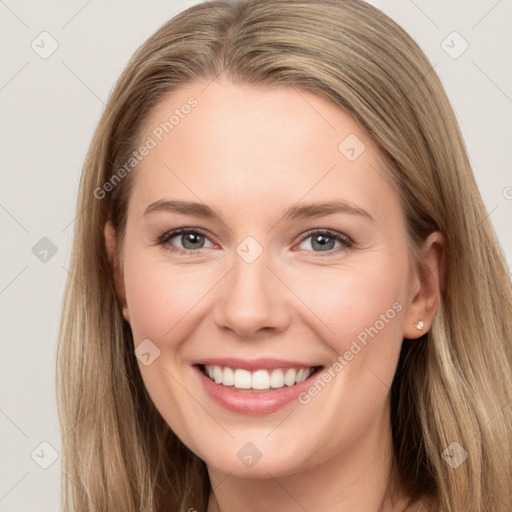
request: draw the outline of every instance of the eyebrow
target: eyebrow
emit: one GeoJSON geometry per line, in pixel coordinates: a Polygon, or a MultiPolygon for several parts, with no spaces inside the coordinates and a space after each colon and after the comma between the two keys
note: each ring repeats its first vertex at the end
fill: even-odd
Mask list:
{"type": "MultiPolygon", "coordinates": [[[[314,218],[339,213],[358,215],[364,217],[373,222],[374,218],[365,210],[359,207],[344,201],[335,200],[331,201],[312,203],[302,203],[293,205],[282,212],[280,218],[287,220],[314,218]]],[[[203,203],[162,199],[150,204],[146,209],[143,215],[147,215],[154,212],[168,212],[194,216],[204,218],[220,218],[210,207],[203,203]]]]}

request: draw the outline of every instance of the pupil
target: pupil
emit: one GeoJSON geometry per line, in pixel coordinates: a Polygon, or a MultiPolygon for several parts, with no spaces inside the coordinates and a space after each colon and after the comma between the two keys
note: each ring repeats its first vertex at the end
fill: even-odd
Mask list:
{"type": "Polygon", "coordinates": [[[333,239],[322,235],[318,235],[317,237],[313,239],[313,248],[315,248],[315,243],[320,244],[318,247],[322,250],[329,250],[333,248],[332,245],[333,239]]]}
{"type": "Polygon", "coordinates": [[[193,244],[195,243],[197,244],[199,240],[200,237],[202,237],[202,235],[200,235],[192,233],[189,233],[185,235],[185,240],[184,247],[189,248],[194,248],[193,244]],[[192,247],[187,247],[187,243],[188,244],[191,243],[192,245],[192,247]]]}

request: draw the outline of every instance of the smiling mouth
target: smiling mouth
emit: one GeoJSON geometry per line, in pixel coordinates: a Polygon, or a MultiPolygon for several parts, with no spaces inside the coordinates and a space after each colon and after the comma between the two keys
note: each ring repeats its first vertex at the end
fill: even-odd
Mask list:
{"type": "Polygon", "coordinates": [[[198,366],[205,376],[214,382],[228,389],[239,391],[252,392],[257,392],[280,389],[294,386],[303,382],[321,370],[323,366],[303,367],[292,368],[260,369],[251,372],[249,370],[216,365],[205,365],[199,364],[198,366]]]}

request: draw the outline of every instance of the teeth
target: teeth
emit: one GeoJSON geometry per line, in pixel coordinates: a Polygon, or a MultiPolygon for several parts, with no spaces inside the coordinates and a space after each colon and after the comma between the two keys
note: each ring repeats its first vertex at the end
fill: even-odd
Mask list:
{"type": "Polygon", "coordinates": [[[273,370],[270,376],[270,387],[273,388],[279,388],[283,387],[285,382],[284,377],[283,371],[279,371],[273,370]]]}
{"type": "Polygon", "coordinates": [[[287,386],[291,386],[295,384],[297,375],[296,370],[291,368],[292,369],[288,369],[284,375],[284,382],[287,386]]]}
{"type": "Polygon", "coordinates": [[[216,383],[221,383],[223,379],[223,373],[222,369],[219,366],[215,366],[214,369],[214,379],[216,383]]]}
{"type": "MultiPolygon", "coordinates": [[[[242,369],[236,369],[234,372],[234,386],[241,389],[251,389],[251,374],[249,371],[242,369]]],[[[219,368],[221,367],[216,367],[219,368]]]]}
{"type": "Polygon", "coordinates": [[[252,389],[270,389],[270,376],[268,370],[258,370],[252,374],[252,389]]]}
{"type": "Polygon", "coordinates": [[[223,385],[227,386],[231,386],[234,385],[234,373],[232,369],[227,367],[225,367],[223,373],[222,381],[223,385]]]}
{"type": "Polygon", "coordinates": [[[289,387],[302,382],[310,376],[314,369],[313,367],[307,368],[294,368],[267,370],[261,369],[253,372],[243,369],[234,369],[227,367],[223,367],[216,365],[205,365],[205,373],[215,382],[224,386],[233,386],[238,389],[244,389],[265,390],[271,388],[275,389],[284,387],[285,385],[289,387]]]}

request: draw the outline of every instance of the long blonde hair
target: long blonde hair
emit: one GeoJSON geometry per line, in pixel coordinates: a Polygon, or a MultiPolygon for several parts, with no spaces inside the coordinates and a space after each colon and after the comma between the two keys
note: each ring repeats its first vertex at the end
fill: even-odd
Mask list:
{"type": "Polygon", "coordinates": [[[350,113],[379,145],[400,192],[411,244],[416,248],[431,231],[440,230],[446,240],[446,274],[440,306],[431,329],[418,342],[405,340],[391,392],[395,466],[411,498],[411,511],[460,512],[509,511],[512,503],[512,286],[505,261],[476,184],[457,122],[442,86],[425,55],[407,33],[383,13],[360,0],[211,1],[190,7],[166,23],[135,53],[112,92],[91,143],[81,179],[71,263],[63,307],[59,341],[57,383],[63,446],[63,509],[84,512],[150,512],[206,510],[210,486],[204,463],[181,443],[156,410],[144,386],[133,351],[133,341],[129,325],[122,316],[104,243],[104,225],[110,217],[122,239],[132,175],[125,177],[103,199],[93,192],[104,185],[135,149],[144,119],[164,95],[194,80],[212,81],[222,72],[235,83],[263,86],[291,86],[318,94],[350,113]],[[455,441],[469,454],[457,469],[446,463],[442,453],[455,441]]]}

